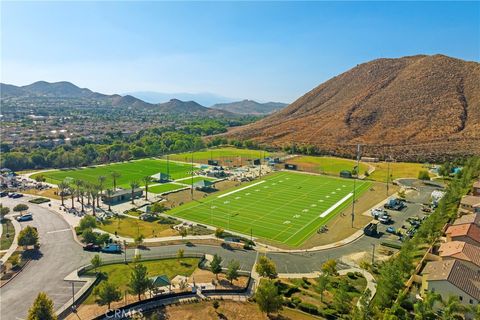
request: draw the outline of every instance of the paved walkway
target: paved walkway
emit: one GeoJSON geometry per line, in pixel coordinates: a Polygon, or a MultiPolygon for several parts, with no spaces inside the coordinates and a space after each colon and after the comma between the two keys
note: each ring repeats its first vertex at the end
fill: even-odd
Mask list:
{"type": "MultiPolygon", "coordinates": [[[[197,240],[214,239],[212,240],[218,239],[213,235],[191,235],[183,237],[179,236],[160,237],[154,238],[144,238],[143,242],[145,243],[166,242],[180,240],[197,240]]],[[[135,243],[134,238],[127,237],[117,236],[113,234],[97,228],[93,230],[100,233],[108,234],[114,239],[122,242],[125,241],[128,243],[133,243],[134,241],[135,243]]]]}
{"type": "MultiPolygon", "coordinates": [[[[17,244],[18,236],[22,228],[20,224],[20,223],[13,217],[18,215],[16,214],[9,214],[4,217],[11,219],[10,220],[14,227],[14,236],[13,241],[10,247],[5,252],[5,253],[0,260],[2,264],[6,262],[9,258],[16,250],[18,246],[17,244]]],[[[1,233],[0,231],[0,235],[1,237],[1,233]]]]}

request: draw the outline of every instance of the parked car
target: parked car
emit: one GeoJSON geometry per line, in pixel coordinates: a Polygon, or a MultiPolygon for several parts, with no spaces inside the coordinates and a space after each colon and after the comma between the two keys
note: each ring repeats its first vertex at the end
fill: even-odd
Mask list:
{"type": "Polygon", "coordinates": [[[386,231],[387,233],[396,234],[396,231],[394,227],[390,226],[386,229],[386,231]]]}
{"type": "Polygon", "coordinates": [[[388,214],[386,210],[381,208],[376,208],[371,210],[371,215],[376,219],[381,216],[385,214],[388,214]]]}
{"type": "Polygon", "coordinates": [[[8,192],[4,191],[3,191],[1,192],[0,193],[0,197],[3,197],[8,196],[8,192]]]}
{"type": "Polygon", "coordinates": [[[112,243],[105,245],[101,250],[102,252],[109,253],[121,253],[122,251],[121,247],[119,244],[113,243],[112,243]]]}
{"type": "Polygon", "coordinates": [[[102,248],[98,245],[91,243],[86,244],[83,248],[84,251],[95,251],[97,252],[101,250],[102,248]]]}
{"type": "Polygon", "coordinates": [[[33,220],[33,218],[32,214],[28,213],[27,214],[19,216],[15,219],[20,222],[21,222],[33,220]]]}
{"type": "Polygon", "coordinates": [[[364,234],[368,236],[376,236],[378,235],[377,228],[377,223],[373,222],[370,222],[364,229],[364,234]]]}
{"type": "Polygon", "coordinates": [[[377,220],[383,224],[388,224],[392,221],[391,217],[387,214],[385,214],[381,216],[377,220]]]}
{"type": "Polygon", "coordinates": [[[406,207],[404,200],[396,198],[392,199],[390,199],[384,204],[384,208],[387,209],[393,210],[400,211],[406,207]]]}
{"type": "Polygon", "coordinates": [[[23,194],[18,193],[14,193],[11,197],[12,198],[19,198],[23,197],[23,194]]]}

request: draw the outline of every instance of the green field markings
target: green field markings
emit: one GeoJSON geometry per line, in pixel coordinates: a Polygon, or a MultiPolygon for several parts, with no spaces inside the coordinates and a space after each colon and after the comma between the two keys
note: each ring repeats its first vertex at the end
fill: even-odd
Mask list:
{"type": "MultiPolygon", "coordinates": [[[[337,203],[353,191],[353,180],[331,177],[289,172],[277,172],[236,189],[227,190],[217,195],[212,195],[199,201],[192,202],[171,210],[168,214],[189,220],[203,223],[248,235],[251,232],[257,237],[296,246],[302,243],[316,231],[320,225],[324,224],[351,203],[350,199],[337,203]],[[326,217],[319,217],[322,213],[327,212],[332,206],[336,206],[326,217]]],[[[356,191],[359,195],[370,186],[370,182],[362,182],[357,184],[356,191]]]]}
{"type": "MultiPolygon", "coordinates": [[[[204,150],[197,151],[193,152],[193,162],[199,162],[204,163],[208,160],[229,160],[248,159],[252,159],[261,158],[264,156],[266,157],[270,155],[270,153],[262,150],[244,149],[237,148],[231,147],[226,147],[224,148],[215,148],[204,150]]],[[[192,159],[192,152],[185,153],[173,154],[169,155],[169,159],[177,160],[179,161],[190,162],[192,159]]]]}

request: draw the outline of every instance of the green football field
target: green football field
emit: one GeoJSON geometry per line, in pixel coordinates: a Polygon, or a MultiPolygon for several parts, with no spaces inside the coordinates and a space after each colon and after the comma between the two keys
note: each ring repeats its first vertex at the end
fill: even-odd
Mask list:
{"type": "MultiPolygon", "coordinates": [[[[259,150],[243,149],[231,147],[225,147],[221,148],[215,148],[193,152],[193,162],[198,163],[206,163],[210,160],[218,160],[221,164],[225,164],[234,163],[238,165],[243,165],[247,164],[247,161],[259,158],[270,156],[270,153],[265,151],[259,150]]],[[[170,159],[179,161],[188,162],[192,162],[192,153],[181,153],[177,154],[168,155],[170,159]]]]}
{"type": "MultiPolygon", "coordinates": [[[[217,227],[247,235],[263,238],[293,246],[299,246],[338,213],[350,204],[352,200],[353,180],[333,177],[289,172],[277,172],[260,179],[233,189],[209,196],[203,199],[185,204],[171,210],[168,214],[184,219],[217,227]]],[[[364,181],[356,181],[356,196],[358,196],[369,188],[371,183],[364,181]]]]}
{"type": "MultiPolygon", "coordinates": [[[[46,177],[48,182],[57,184],[67,178],[79,179],[88,182],[97,183],[99,176],[106,176],[105,187],[110,187],[114,184],[111,175],[112,171],[122,174],[117,180],[117,186],[121,187],[128,188],[131,181],[136,181],[141,185],[143,185],[142,179],[146,176],[152,175],[160,172],[167,173],[167,161],[159,159],[143,159],[140,160],[93,167],[75,169],[48,171],[39,174],[46,177]]],[[[185,164],[177,162],[169,161],[168,168],[172,179],[178,179],[188,177],[191,173],[191,164],[185,164]]]]}

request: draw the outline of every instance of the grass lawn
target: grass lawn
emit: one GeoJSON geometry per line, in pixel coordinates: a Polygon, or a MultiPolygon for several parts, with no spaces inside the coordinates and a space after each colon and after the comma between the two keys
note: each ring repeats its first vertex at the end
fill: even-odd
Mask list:
{"type": "MultiPolygon", "coordinates": [[[[214,194],[200,200],[194,201],[175,208],[166,213],[170,215],[248,235],[252,232],[254,236],[296,247],[300,245],[318,230],[321,225],[325,224],[339,212],[351,203],[353,187],[353,180],[291,172],[277,172],[238,187],[214,194]]],[[[358,196],[369,188],[372,183],[364,181],[358,181],[355,188],[358,196]]]]}
{"type": "MultiPolygon", "coordinates": [[[[143,159],[132,161],[85,168],[50,171],[38,174],[45,176],[48,182],[57,184],[62,181],[67,177],[97,183],[99,176],[106,176],[105,187],[110,187],[114,184],[110,173],[115,172],[121,173],[121,177],[117,179],[117,185],[128,189],[130,181],[137,181],[143,186],[142,177],[149,176],[160,172],[167,173],[167,161],[156,159],[143,159]]],[[[191,165],[175,162],[168,162],[168,169],[172,179],[176,179],[188,177],[191,171],[191,165]]],[[[35,174],[32,178],[36,176],[35,174]]]]}
{"type": "Polygon", "coordinates": [[[134,238],[141,234],[146,238],[158,237],[165,236],[177,235],[178,233],[170,228],[171,224],[162,224],[155,220],[151,222],[138,219],[121,216],[117,218],[108,219],[98,225],[98,228],[105,231],[110,233],[115,234],[116,231],[119,236],[134,238]]]}
{"type": "MultiPolygon", "coordinates": [[[[262,158],[262,155],[266,157],[270,155],[268,152],[260,150],[241,149],[232,147],[226,147],[224,148],[214,148],[206,150],[194,152],[193,155],[193,162],[200,163],[206,163],[211,159],[218,160],[223,164],[230,162],[234,162],[241,161],[245,166],[247,159],[253,159],[262,158]]],[[[168,155],[170,159],[179,161],[190,162],[192,161],[192,153],[181,153],[177,154],[168,155]]]]}
{"type": "MultiPolygon", "coordinates": [[[[287,161],[287,163],[292,163],[298,165],[300,170],[335,175],[339,175],[340,171],[345,170],[351,171],[356,165],[356,161],[352,160],[339,158],[335,157],[326,157],[304,156],[300,156],[287,161]]],[[[368,170],[368,166],[360,162],[360,169],[359,173],[362,174],[368,170]]]]}
{"type": "Polygon", "coordinates": [[[14,227],[12,223],[9,219],[3,219],[1,222],[2,230],[2,234],[0,240],[0,250],[8,250],[13,242],[15,231],[14,227]],[[8,225],[8,230],[9,236],[7,239],[7,227],[8,225]]]}
{"type": "Polygon", "coordinates": [[[167,192],[184,188],[186,187],[181,185],[170,183],[164,183],[162,184],[161,184],[153,186],[149,186],[148,191],[149,192],[159,194],[166,192],[167,192]]]}
{"type": "MultiPolygon", "coordinates": [[[[169,279],[173,279],[177,275],[190,276],[197,267],[200,259],[196,258],[187,258],[179,259],[173,258],[175,259],[169,259],[155,260],[140,262],[147,268],[148,276],[167,275],[169,279]]],[[[109,282],[114,284],[123,294],[128,288],[128,283],[130,279],[130,275],[134,266],[133,263],[126,264],[122,263],[113,264],[102,266],[97,269],[98,272],[102,272],[107,274],[108,280],[109,282]]],[[[92,293],[84,302],[86,304],[91,304],[95,303],[95,298],[92,293]]],[[[87,273],[87,275],[93,275],[96,273],[92,270],[87,273]]]]}
{"type": "MultiPolygon", "coordinates": [[[[418,178],[419,171],[429,169],[422,167],[425,165],[418,163],[391,162],[389,170],[393,180],[399,178],[418,178]]],[[[377,169],[367,178],[377,181],[382,182],[386,182],[387,180],[388,164],[385,162],[380,162],[371,164],[377,169]]]]}

